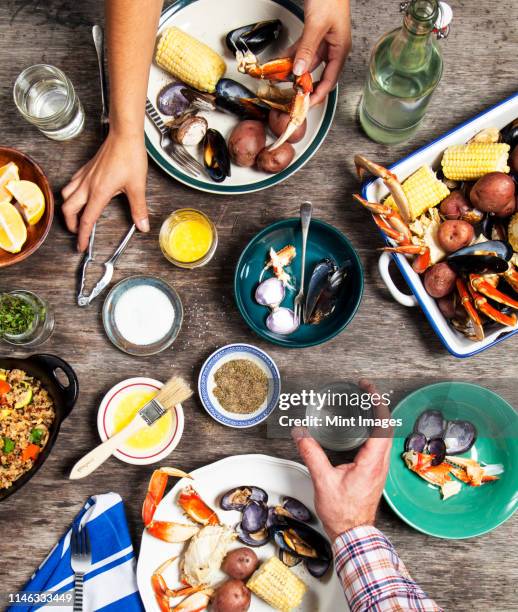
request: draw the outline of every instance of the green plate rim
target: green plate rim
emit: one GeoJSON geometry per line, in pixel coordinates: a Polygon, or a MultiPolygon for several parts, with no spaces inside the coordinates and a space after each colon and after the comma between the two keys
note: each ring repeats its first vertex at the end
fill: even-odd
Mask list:
{"type": "Polygon", "coordinates": [[[242,266],[243,261],[247,250],[258,240],[262,239],[266,234],[283,226],[287,226],[295,222],[299,224],[300,220],[298,217],[291,217],[286,219],[282,219],[267,226],[253,237],[246,245],[243,249],[236,265],[234,276],[234,297],[239,311],[243,319],[252,330],[261,338],[271,343],[287,348],[294,349],[311,347],[326,343],[334,338],[342,332],[349,324],[355,316],[361,304],[364,292],[364,270],[359,256],[356,250],[344,233],[332,225],[319,219],[312,219],[311,223],[319,225],[328,231],[335,234],[340,240],[346,243],[351,251],[356,264],[360,279],[360,287],[358,300],[349,317],[341,324],[337,330],[320,340],[287,344],[284,340],[270,337],[252,321],[246,312],[241,298],[237,289],[238,285],[238,272],[242,266]]]}
{"type": "MultiPolygon", "coordinates": [[[[446,540],[461,540],[479,537],[496,529],[511,518],[518,509],[518,506],[498,523],[489,528],[469,535],[457,536],[438,535],[438,534],[418,526],[399,511],[390,497],[385,485],[383,492],[383,496],[388,505],[401,520],[416,530],[430,536],[446,540]]],[[[513,406],[498,394],[492,390],[474,383],[463,381],[443,381],[422,387],[405,396],[398,404],[391,415],[393,419],[400,406],[415,395],[425,390],[446,385],[451,386],[452,384],[466,386],[480,389],[496,397],[514,413],[516,412],[513,406]]]]}
{"type": "MultiPolygon", "coordinates": [[[[180,171],[170,163],[166,159],[151,142],[145,130],[145,145],[148,153],[155,163],[171,177],[188,186],[203,192],[217,194],[228,194],[239,195],[256,192],[273,186],[282,182],[302,168],[318,150],[323,143],[331,127],[336,110],[338,97],[338,86],[328,94],[325,112],[319,130],[306,150],[291,164],[285,170],[270,177],[254,183],[233,186],[215,183],[209,184],[180,171]]],[[[166,19],[198,0],[179,0],[162,12],[159,23],[160,27],[166,19]]],[[[284,7],[304,22],[304,16],[303,11],[289,0],[269,0],[284,7]]]]}

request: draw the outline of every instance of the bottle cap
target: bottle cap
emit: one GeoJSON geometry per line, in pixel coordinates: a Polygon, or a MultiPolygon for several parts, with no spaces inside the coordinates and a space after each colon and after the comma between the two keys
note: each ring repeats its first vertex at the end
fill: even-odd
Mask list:
{"type": "Polygon", "coordinates": [[[439,12],[438,17],[436,21],[434,30],[437,34],[437,38],[446,38],[449,33],[449,26],[451,22],[453,17],[453,13],[452,9],[449,4],[443,1],[439,1],[439,12]]]}

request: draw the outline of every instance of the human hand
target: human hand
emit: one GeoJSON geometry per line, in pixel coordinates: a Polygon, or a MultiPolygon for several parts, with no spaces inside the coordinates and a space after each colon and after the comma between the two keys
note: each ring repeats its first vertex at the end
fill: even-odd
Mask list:
{"type": "Polygon", "coordinates": [[[147,155],[142,134],[120,135],[111,131],[93,158],[77,171],[61,192],[64,200],[62,208],[66,224],[70,231],[78,234],[77,249],[82,252],[87,248],[89,238],[95,223],[113,197],[123,192],[128,198],[134,223],[140,231],[149,232],[149,224],[145,193],[147,170],[147,155]]]}
{"type": "MultiPolygon", "coordinates": [[[[317,441],[311,437],[305,428],[293,428],[292,433],[300,454],[310,473],[313,482],[315,499],[315,509],[331,541],[335,540],[338,535],[354,527],[374,524],[377,509],[382,493],[389,467],[392,436],[383,429],[383,437],[370,437],[359,451],[352,463],[333,466],[329,461],[324,451],[317,441]]],[[[384,413],[389,413],[385,405],[378,410],[377,417],[384,413]]],[[[368,391],[373,394],[372,388],[370,385],[368,391]]],[[[380,436],[380,431],[371,433],[380,436]]],[[[361,386],[367,390],[367,386],[361,386]]]]}
{"type": "Polygon", "coordinates": [[[292,48],[294,52],[294,62],[293,73],[298,76],[307,71],[312,71],[323,61],[326,65],[320,80],[311,97],[311,104],[314,105],[322,102],[330,91],[335,87],[346,58],[351,48],[351,29],[349,0],[305,0],[305,22],[302,36],[292,48]]]}

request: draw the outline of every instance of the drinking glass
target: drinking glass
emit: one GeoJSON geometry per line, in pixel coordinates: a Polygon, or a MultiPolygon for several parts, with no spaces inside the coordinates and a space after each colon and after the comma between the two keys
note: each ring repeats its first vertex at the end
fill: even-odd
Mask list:
{"type": "Polygon", "coordinates": [[[63,71],[53,66],[44,64],[38,64],[26,68],[18,77],[15,83],[13,93],[14,101],[19,111],[24,118],[35,126],[48,138],[61,141],[69,140],[75,137],[83,130],[85,117],[83,108],[71,82],[63,71]]]}
{"type": "MultiPolygon", "coordinates": [[[[32,310],[33,318],[30,327],[21,333],[17,334],[10,334],[6,332],[0,333],[0,338],[9,344],[28,347],[33,347],[43,344],[52,334],[54,327],[54,315],[52,310],[48,303],[36,294],[30,291],[21,289],[11,291],[4,295],[12,296],[21,300],[32,310]]],[[[0,305],[3,296],[0,293],[0,305]]]]}

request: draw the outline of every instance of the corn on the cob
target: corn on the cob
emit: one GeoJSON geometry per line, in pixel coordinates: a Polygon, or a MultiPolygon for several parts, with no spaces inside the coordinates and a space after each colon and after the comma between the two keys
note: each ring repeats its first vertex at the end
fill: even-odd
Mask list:
{"type": "Polygon", "coordinates": [[[222,57],[204,43],[198,40],[175,26],[167,28],[162,34],[157,45],[155,60],[159,66],[173,75],[177,79],[198,90],[213,93],[217,83],[226,72],[226,65],[222,57]]]}
{"type": "Polygon", "coordinates": [[[306,591],[307,587],[304,582],[297,577],[286,565],[276,557],[272,557],[258,568],[247,582],[247,587],[274,608],[283,612],[288,612],[300,605],[306,591]]]}
{"type": "MultiPolygon", "coordinates": [[[[412,222],[429,209],[440,203],[450,192],[444,183],[438,179],[430,166],[422,166],[402,183],[403,190],[407,197],[409,204],[411,215],[412,222]]],[[[397,209],[397,205],[391,195],[385,200],[385,204],[397,209]]]]}
{"type": "Polygon", "coordinates": [[[475,180],[490,172],[497,171],[507,173],[511,170],[507,164],[510,146],[504,143],[490,143],[472,142],[464,145],[455,145],[448,148],[444,153],[442,160],[442,166],[445,177],[452,180],[475,180]]]}

